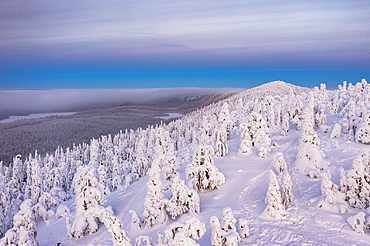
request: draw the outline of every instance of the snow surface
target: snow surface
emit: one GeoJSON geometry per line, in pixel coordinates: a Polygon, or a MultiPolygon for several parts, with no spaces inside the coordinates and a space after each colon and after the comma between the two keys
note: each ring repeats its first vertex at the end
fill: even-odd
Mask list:
{"type": "Polygon", "coordinates": [[[38,118],[42,118],[50,116],[63,116],[72,115],[76,113],[77,112],[58,112],[54,113],[39,113],[31,114],[23,116],[9,116],[9,118],[2,120],[0,120],[0,123],[6,123],[15,121],[19,120],[30,119],[38,118]]]}
{"type": "MultiPolygon", "coordinates": [[[[226,181],[218,190],[200,192],[200,213],[195,215],[201,222],[205,223],[206,232],[202,238],[197,241],[200,245],[211,245],[211,230],[210,219],[213,215],[220,219],[223,209],[227,207],[231,208],[236,219],[244,218],[249,222],[250,236],[243,239],[239,245],[355,245],[370,245],[370,235],[368,231],[363,234],[355,232],[346,220],[362,211],[369,215],[369,211],[352,208],[343,200],[337,199],[336,204],[330,204],[324,201],[321,192],[321,178],[311,179],[297,171],[293,166],[297,154],[300,131],[291,129],[288,136],[280,136],[280,130],[272,133],[272,143],[270,156],[266,158],[259,158],[257,148],[252,148],[251,152],[245,154],[238,152],[240,141],[240,135],[232,135],[228,142],[229,152],[228,156],[220,158],[214,157],[214,165],[224,174],[226,181]],[[269,170],[273,170],[277,175],[278,181],[281,185],[282,175],[277,174],[273,166],[273,155],[278,152],[282,152],[292,179],[294,199],[292,203],[286,207],[287,214],[283,220],[270,219],[264,212],[266,207],[265,198],[269,183],[269,170]],[[341,215],[340,210],[345,211],[342,206],[347,206],[348,212],[341,215]]],[[[189,215],[183,214],[174,220],[170,218],[163,224],[154,226],[149,229],[131,229],[131,217],[130,210],[135,210],[140,217],[144,210],[144,201],[147,191],[148,175],[131,185],[122,193],[115,191],[106,196],[105,206],[110,205],[118,218],[122,220],[123,225],[133,245],[137,236],[149,236],[153,245],[157,245],[158,233],[164,234],[165,229],[174,221],[184,223],[189,215]]],[[[39,220],[37,224],[37,239],[40,245],[55,245],[59,243],[63,245],[113,245],[112,237],[104,225],[100,223],[98,232],[78,240],[68,240],[65,218],[58,219],[53,218],[46,221],[39,220]]],[[[362,151],[370,146],[350,141],[343,138],[330,138],[330,131],[317,133],[321,143],[320,147],[326,155],[325,159],[331,163],[329,167],[333,183],[338,185],[340,181],[340,173],[339,168],[350,169],[354,159],[362,151]]],[[[71,213],[67,216],[73,221],[76,214],[76,208],[72,200],[64,203],[69,208],[71,213]]],[[[327,116],[328,125],[332,126],[342,118],[338,115],[327,116]]],[[[186,179],[185,172],[186,164],[181,165],[180,176],[182,180],[186,179]]],[[[171,192],[166,190],[165,197],[170,198],[171,192]]]]}

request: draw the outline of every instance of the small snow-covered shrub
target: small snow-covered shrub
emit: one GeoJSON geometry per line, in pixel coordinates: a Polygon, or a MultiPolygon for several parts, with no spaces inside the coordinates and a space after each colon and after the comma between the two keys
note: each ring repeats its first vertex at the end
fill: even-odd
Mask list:
{"type": "Polygon", "coordinates": [[[281,130],[281,135],[286,136],[288,135],[290,126],[289,123],[289,115],[287,112],[283,117],[282,125],[281,130]]]}
{"type": "Polygon", "coordinates": [[[66,205],[62,204],[63,205],[59,205],[56,212],[55,216],[58,218],[62,218],[68,215],[69,213],[70,215],[70,211],[69,209],[66,205]]]}
{"type": "Polygon", "coordinates": [[[361,212],[360,212],[356,215],[352,216],[347,219],[347,221],[353,230],[357,232],[358,233],[364,234],[365,226],[365,213],[361,212]]]}
{"type": "Polygon", "coordinates": [[[341,136],[342,130],[341,126],[337,123],[333,126],[333,127],[332,131],[330,135],[330,138],[339,138],[341,136]]]}
{"type": "Polygon", "coordinates": [[[239,151],[242,153],[247,153],[251,152],[251,148],[252,144],[251,140],[247,139],[246,139],[242,140],[242,141],[240,145],[239,151]]]}
{"type": "Polygon", "coordinates": [[[212,227],[211,242],[212,246],[222,246],[222,233],[220,224],[218,219],[216,216],[212,216],[210,219],[211,229],[212,227]]]}
{"type": "Polygon", "coordinates": [[[236,228],[235,226],[236,220],[233,215],[233,213],[230,207],[227,207],[223,209],[221,219],[221,229],[226,232],[228,232],[228,231],[236,228]]]}
{"type": "Polygon", "coordinates": [[[194,216],[190,216],[186,219],[185,224],[177,222],[172,223],[165,231],[166,238],[168,239],[168,246],[173,246],[184,245],[195,246],[200,245],[194,241],[200,239],[204,235],[205,231],[205,225],[198,219],[194,216]]]}
{"type": "Polygon", "coordinates": [[[333,183],[330,179],[331,179],[331,177],[330,173],[322,173],[321,175],[322,179],[321,188],[322,196],[325,200],[327,202],[331,204],[335,204],[336,202],[337,195],[338,191],[338,186],[333,183]]]}
{"type": "Polygon", "coordinates": [[[292,191],[292,184],[291,177],[286,169],[283,173],[282,190],[282,204],[286,206],[290,204],[293,200],[294,197],[292,191]]]}
{"type": "Polygon", "coordinates": [[[285,170],[287,169],[287,163],[285,162],[283,154],[281,152],[277,152],[274,156],[273,165],[277,172],[280,174],[285,170]]]}
{"type": "Polygon", "coordinates": [[[366,124],[361,124],[357,129],[355,133],[355,141],[360,143],[369,144],[370,142],[370,126],[366,124]]]}
{"type": "Polygon", "coordinates": [[[238,227],[239,231],[239,234],[241,238],[244,238],[249,237],[249,230],[248,221],[246,219],[242,218],[241,217],[238,221],[239,229],[238,227]]]}
{"type": "Polygon", "coordinates": [[[135,246],[151,246],[152,244],[151,245],[149,236],[138,236],[135,240],[135,246]]]}
{"type": "Polygon", "coordinates": [[[131,213],[131,230],[137,230],[141,229],[142,225],[142,222],[140,218],[137,214],[135,210],[130,210],[129,213],[131,213]]]}
{"type": "Polygon", "coordinates": [[[348,211],[348,206],[344,204],[338,204],[337,209],[338,207],[338,212],[342,214],[344,214],[348,212],[349,210],[348,211]]]}
{"type": "Polygon", "coordinates": [[[269,152],[272,150],[267,146],[261,146],[258,148],[259,154],[259,155],[261,158],[265,158],[269,157],[269,152]]]}

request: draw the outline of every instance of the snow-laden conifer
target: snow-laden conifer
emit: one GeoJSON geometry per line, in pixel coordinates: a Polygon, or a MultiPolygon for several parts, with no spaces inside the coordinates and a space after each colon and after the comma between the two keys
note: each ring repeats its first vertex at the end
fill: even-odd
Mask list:
{"type": "Polygon", "coordinates": [[[246,238],[249,237],[249,228],[248,221],[246,219],[242,218],[241,217],[238,221],[239,236],[242,238],[246,238]]]}
{"type": "Polygon", "coordinates": [[[325,200],[327,202],[331,204],[335,204],[336,202],[337,195],[338,191],[338,186],[334,184],[331,180],[331,176],[329,172],[327,173],[322,173],[321,175],[322,179],[321,188],[322,196],[325,200]]]}
{"type": "Polygon", "coordinates": [[[347,221],[352,228],[352,229],[358,233],[364,234],[365,228],[365,213],[363,212],[359,212],[359,213],[355,215],[348,218],[347,221]]]}
{"type": "Polygon", "coordinates": [[[129,212],[131,215],[131,230],[138,230],[142,228],[142,222],[140,218],[136,212],[135,210],[130,210],[129,212]]]}
{"type": "Polygon", "coordinates": [[[32,203],[31,199],[26,199],[20,206],[20,211],[15,214],[13,220],[13,228],[9,229],[5,234],[5,237],[0,240],[0,245],[27,245],[34,246],[38,245],[36,238],[37,233],[36,226],[34,215],[31,207],[32,203]]]}
{"type": "Polygon", "coordinates": [[[288,135],[290,126],[289,119],[289,114],[287,113],[285,113],[283,117],[281,129],[281,135],[286,136],[288,135]]]}
{"type": "Polygon", "coordinates": [[[286,212],[284,206],[283,207],[281,196],[279,184],[278,184],[275,173],[271,170],[269,172],[270,181],[266,198],[267,208],[267,212],[268,216],[273,217],[271,218],[282,219],[286,214],[286,212]]]}
{"type": "Polygon", "coordinates": [[[204,235],[205,231],[205,225],[199,219],[194,216],[189,216],[184,223],[175,222],[169,225],[169,227],[165,230],[165,234],[168,241],[168,246],[177,246],[181,245],[192,246],[200,246],[194,241],[200,239],[204,235]]]}
{"type": "Polygon", "coordinates": [[[149,228],[154,225],[158,225],[164,223],[168,218],[167,214],[165,201],[163,191],[163,187],[162,183],[160,179],[160,172],[159,168],[158,163],[154,161],[150,170],[149,171],[149,179],[147,183],[147,187],[148,191],[144,201],[144,209],[143,216],[144,222],[146,227],[149,228]]]}
{"type": "Polygon", "coordinates": [[[294,196],[293,197],[292,186],[292,182],[291,177],[288,171],[286,169],[283,173],[282,188],[282,204],[286,206],[290,204],[293,200],[294,196]]]}
{"type": "Polygon", "coordinates": [[[283,153],[279,152],[278,152],[274,155],[273,164],[273,165],[277,172],[280,174],[285,170],[287,169],[287,165],[284,159],[283,153]]]}
{"type": "Polygon", "coordinates": [[[168,203],[166,208],[169,213],[173,219],[177,216],[187,212],[192,213],[199,213],[200,207],[200,200],[198,194],[195,190],[188,188],[185,184],[184,180],[181,180],[177,175],[173,181],[171,188],[172,195],[168,203]]]}
{"type": "Polygon", "coordinates": [[[187,167],[186,170],[187,179],[190,180],[190,184],[192,184],[192,188],[198,191],[207,190],[212,190],[217,189],[225,182],[225,178],[223,174],[219,172],[217,168],[213,163],[212,155],[214,154],[214,149],[210,146],[199,146],[195,152],[193,160],[187,167]]]}
{"type": "Polygon", "coordinates": [[[115,216],[111,206],[105,207],[101,205],[97,204],[96,205],[90,206],[85,212],[87,218],[92,217],[97,217],[106,226],[112,237],[113,243],[114,246],[131,246],[130,239],[127,237],[126,232],[123,227],[123,225],[120,219],[115,216]]]}
{"type": "Polygon", "coordinates": [[[90,208],[95,205],[103,206],[105,201],[103,192],[99,189],[98,184],[98,180],[96,177],[96,169],[91,166],[80,166],[77,170],[73,181],[76,197],[75,196],[76,210],[76,215],[75,219],[73,223],[69,222],[69,218],[67,216],[67,222],[68,236],[71,238],[75,238],[77,239],[89,234],[95,233],[98,229],[97,218],[85,212],[90,208]]]}
{"type": "Polygon", "coordinates": [[[222,234],[220,223],[217,217],[216,216],[212,216],[210,219],[211,229],[212,227],[211,242],[212,246],[221,246],[223,245],[222,234]]]}

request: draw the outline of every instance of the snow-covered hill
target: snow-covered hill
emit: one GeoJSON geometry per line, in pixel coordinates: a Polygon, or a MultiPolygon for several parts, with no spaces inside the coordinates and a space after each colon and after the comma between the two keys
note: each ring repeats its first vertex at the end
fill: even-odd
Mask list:
{"type": "Polygon", "coordinates": [[[37,242],[41,245],[193,245],[314,245],[369,245],[370,216],[367,209],[370,205],[370,175],[369,134],[370,130],[369,95],[370,86],[364,80],[355,86],[343,84],[337,91],[329,92],[323,86],[312,89],[300,88],[281,82],[275,82],[234,95],[220,102],[204,107],[168,124],[129,132],[122,132],[114,136],[103,136],[87,145],[66,150],[58,149],[55,154],[44,157],[31,156],[24,162],[15,157],[11,169],[1,166],[0,186],[4,186],[0,206],[5,216],[0,219],[7,223],[17,204],[21,204],[21,209],[14,217],[14,223],[1,242],[6,245],[11,242],[37,242]]]}

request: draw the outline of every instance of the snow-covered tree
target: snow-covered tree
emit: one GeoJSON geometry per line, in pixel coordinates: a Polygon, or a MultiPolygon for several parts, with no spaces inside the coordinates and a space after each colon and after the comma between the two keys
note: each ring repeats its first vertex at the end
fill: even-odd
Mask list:
{"type": "Polygon", "coordinates": [[[364,234],[365,228],[365,213],[363,212],[359,212],[359,213],[355,215],[348,218],[347,221],[352,228],[352,229],[358,233],[364,234]]]}
{"type": "Polygon", "coordinates": [[[0,245],[27,245],[34,246],[38,245],[36,238],[37,233],[36,228],[36,224],[34,220],[34,215],[31,207],[32,203],[31,199],[26,199],[20,206],[20,211],[14,215],[13,221],[13,228],[9,229],[5,234],[5,237],[0,240],[0,245]]]}
{"type": "Polygon", "coordinates": [[[286,136],[288,135],[290,126],[289,119],[289,114],[287,113],[285,114],[284,114],[282,122],[281,133],[281,135],[286,136]]]}
{"type": "Polygon", "coordinates": [[[172,195],[168,203],[166,208],[168,212],[169,212],[173,219],[177,216],[187,212],[192,213],[199,213],[200,207],[200,200],[198,194],[195,190],[189,188],[185,185],[185,181],[176,176],[173,181],[171,188],[172,195]]]}
{"type": "Polygon", "coordinates": [[[292,184],[291,177],[286,169],[283,173],[282,190],[282,204],[286,206],[290,204],[293,200],[294,197],[292,191],[292,184]]]}
{"type": "Polygon", "coordinates": [[[225,182],[225,178],[223,174],[219,172],[217,168],[213,163],[212,155],[214,154],[213,148],[210,146],[199,146],[195,152],[193,160],[187,167],[186,170],[187,179],[189,180],[193,187],[192,188],[198,191],[205,190],[212,190],[217,189],[225,182]]]}
{"type": "Polygon", "coordinates": [[[91,206],[87,209],[85,213],[88,218],[91,217],[97,217],[105,225],[112,236],[114,246],[132,246],[130,242],[130,238],[127,237],[126,232],[123,227],[122,221],[115,216],[114,217],[114,212],[110,206],[106,207],[105,207],[101,205],[98,204],[91,206]]]}
{"type": "Polygon", "coordinates": [[[104,165],[99,165],[99,169],[98,167],[97,171],[99,175],[99,188],[102,192],[103,190],[104,195],[106,195],[110,194],[111,191],[108,182],[108,176],[106,168],[104,165]]]}
{"type": "Polygon", "coordinates": [[[217,217],[213,216],[210,219],[210,221],[212,229],[211,242],[212,246],[227,246],[238,245],[240,241],[241,240],[239,235],[236,230],[236,225],[235,227],[236,220],[233,215],[231,208],[227,207],[228,208],[224,208],[221,217],[221,225],[217,217]]]}
{"type": "Polygon", "coordinates": [[[175,222],[169,225],[169,226],[165,231],[166,238],[168,239],[168,246],[177,246],[181,245],[192,246],[200,246],[194,241],[200,239],[204,235],[205,231],[205,225],[199,219],[194,216],[189,216],[184,223],[175,222]]]}
{"type": "Polygon", "coordinates": [[[330,135],[330,138],[339,138],[341,136],[342,130],[341,126],[337,123],[336,122],[332,129],[332,131],[330,135]]]}
{"type": "Polygon", "coordinates": [[[95,232],[98,230],[98,226],[97,221],[95,217],[86,213],[89,208],[95,205],[103,206],[105,201],[103,192],[99,189],[98,184],[98,180],[96,177],[96,169],[92,166],[80,166],[77,171],[73,180],[74,187],[76,196],[75,198],[76,204],[76,217],[73,224],[69,223],[69,219],[67,216],[67,223],[68,235],[70,238],[74,238],[78,239],[82,237],[95,232]]]}
{"type": "Polygon", "coordinates": [[[216,146],[216,156],[219,157],[224,157],[228,155],[227,135],[226,129],[227,128],[222,128],[216,131],[215,132],[215,137],[214,135],[216,146]]]}
{"type": "Polygon", "coordinates": [[[327,173],[323,173],[321,174],[322,180],[321,189],[322,195],[326,202],[330,203],[331,204],[335,204],[336,202],[337,195],[338,191],[338,186],[334,184],[331,180],[331,176],[329,172],[327,173]]]}
{"type": "Polygon", "coordinates": [[[362,157],[358,157],[353,161],[352,168],[346,172],[346,179],[340,182],[347,187],[341,187],[341,189],[346,190],[346,199],[349,203],[349,205],[353,207],[362,209],[366,208],[370,206],[370,184],[366,181],[369,175],[364,165],[362,157]]]}
{"type": "Polygon", "coordinates": [[[135,210],[130,210],[129,213],[131,213],[131,230],[137,230],[141,229],[142,225],[142,222],[140,218],[136,212],[135,210]]]}
{"type": "Polygon", "coordinates": [[[238,221],[239,236],[242,238],[246,238],[249,237],[249,228],[248,221],[246,219],[242,218],[241,217],[238,221]]]}
{"type": "Polygon", "coordinates": [[[281,152],[277,152],[274,156],[273,165],[277,172],[280,174],[285,170],[287,169],[287,165],[284,159],[284,157],[282,153],[281,152]]]}
{"type": "Polygon", "coordinates": [[[160,179],[160,172],[158,164],[154,161],[151,168],[149,171],[149,179],[147,183],[147,187],[148,191],[144,201],[144,210],[143,215],[145,226],[149,228],[154,225],[163,224],[168,218],[166,208],[166,203],[164,198],[163,187],[162,183],[160,179]]]}
{"type": "Polygon", "coordinates": [[[236,220],[233,215],[233,213],[230,207],[227,207],[223,209],[221,217],[221,229],[226,232],[227,232],[230,230],[236,229],[235,224],[236,224],[236,220]]]}
{"type": "Polygon", "coordinates": [[[266,199],[267,207],[267,214],[271,217],[278,219],[282,219],[286,214],[286,212],[284,206],[283,207],[281,196],[279,184],[278,184],[275,173],[271,170],[269,172],[270,181],[269,185],[266,199]]]}
{"type": "Polygon", "coordinates": [[[217,217],[216,216],[212,216],[210,219],[211,229],[212,227],[211,242],[212,246],[221,246],[223,245],[222,234],[220,223],[217,217]]]}
{"type": "Polygon", "coordinates": [[[251,140],[247,139],[243,139],[245,140],[242,140],[241,145],[240,143],[239,151],[242,153],[250,153],[251,151],[252,144],[251,140]]]}

